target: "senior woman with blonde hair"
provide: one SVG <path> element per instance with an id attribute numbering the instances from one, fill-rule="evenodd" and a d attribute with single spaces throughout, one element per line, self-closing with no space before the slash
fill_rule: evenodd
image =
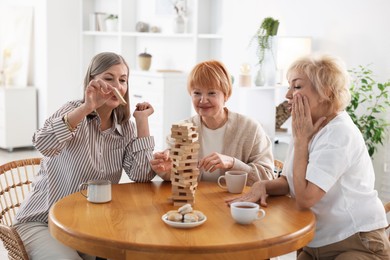
<path id="1" fill-rule="evenodd" d="M 390 245 L 384 229 L 388 224 L 386 218 L 385 211 L 374 187 L 375 176 L 373 166 L 361 133 L 345 110 L 350 100 L 348 75 L 341 61 L 336 57 L 325 55 L 301 57 L 291 65 L 287 74 L 290 87 L 286 95 L 292 114 L 292 126 L 293 140 L 290 145 L 281 177 L 270 181 L 262 181 L 255 183 L 249 192 L 237 198 L 233 198 L 226 200 L 230 204 L 235 201 L 260 201 L 261 205 L 266 206 L 266 198 L 270 195 L 280 195 L 291 194 L 296 200 L 298 207 L 305 209 L 311 209 L 315 214 L 317 219 L 315 237 L 303 250 L 298 256 L 298 260 L 313 259 L 336 259 L 340 260 L 359 259 L 389 259 Z"/>
<path id="2" fill-rule="evenodd" d="M 247 184 L 250 185 L 259 180 L 270 179 L 274 179 L 273 166 L 272 143 L 259 123 L 243 115 L 231 111 L 225 107 L 225 103 L 230 97 L 232 93 L 232 86 L 231 77 L 225 66 L 219 61 L 212 60 L 199 63 L 192 70 L 188 78 L 188 82 L 187 87 L 192 99 L 193 106 L 197 114 L 184 122 L 191 122 L 198 127 L 200 148 L 198 166 L 200 170 L 200 179 L 204 181 L 212 181 L 216 182 L 219 176 L 223 175 L 228 170 L 240 170 L 248 173 L 248 179 Z M 172 161 L 166 152 L 159 152 L 154 154 L 154 158 L 151 162 L 152 169 L 161 177 L 165 180 L 169 180 L 172 167 Z"/>

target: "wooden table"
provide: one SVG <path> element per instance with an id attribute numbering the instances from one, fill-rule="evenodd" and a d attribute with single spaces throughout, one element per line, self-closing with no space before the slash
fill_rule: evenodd
<path id="1" fill-rule="evenodd" d="M 118 184 L 112 186 L 112 201 L 105 204 L 94 204 L 89 202 L 79 193 L 72 194 L 55 203 L 49 212 L 49 226 L 52 236 L 65 244 L 82 252 L 112 259 L 253 259 L 264 259 L 281 255 L 294 251 L 308 244 L 314 236 L 315 224 L 315 215 L 309 210 L 301 211 L 297 209 L 294 200 L 286 196 L 271 197 L 267 200 L 266 217 L 261 220 L 249 225 L 240 225 L 235 223 L 230 214 L 230 208 L 224 203 L 224 199 L 233 196 L 223 190 L 215 183 L 200 182 L 195 196 L 196 200 L 193 208 L 201 211 L 209 218 L 203 225 L 190 229 L 179 229 L 171 227 L 164 223 L 161 218 L 168 210 L 177 209 L 168 199 L 171 194 L 171 186 L 169 182 L 153 182 L 151 183 L 138 183 Z"/>

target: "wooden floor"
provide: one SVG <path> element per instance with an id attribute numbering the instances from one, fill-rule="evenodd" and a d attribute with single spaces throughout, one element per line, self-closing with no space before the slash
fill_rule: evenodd
<path id="1" fill-rule="evenodd" d="M 32 148 L 27 148 L 25 149 L 14 149 L 11 153 L 7 150 L 0 149 L 0 165 L 10 161 L 27 158 L 37 157 L 41 157 L 42 156 L 39 152 Z M 295 254 L 296 256 L 295 252 L 289 254 L 281 256 L 277 258 L 273 258 L 273 259 L 284 260 L 292 260 L 296 259 Z M 7 253 L 2 244 L 0 240 L 0 259 L 8 259 L 7 257 Z M 121 182 L 125 182 L 129 181 L 126 175 L 122 177 Z"/>

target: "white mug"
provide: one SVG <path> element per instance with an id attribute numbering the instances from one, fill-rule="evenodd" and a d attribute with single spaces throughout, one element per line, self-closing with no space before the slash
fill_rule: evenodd
<path id="1" fill-rule="evenodd" d="M 80 193 L 85 197 L 87 198 L 87 200 L 93 203 L 103 203 L 111 201 L 111 182 L 108 180 L 91 180 L 86 183 L 81 183 L 79 186 Z M 83 193 L 86 185 L 87 187 L 87 195 Z"/>
<path id="2" fill-rule="evenodd" d="M 249 224 L 256 220 L 258 220 L 264 218 L 266 214 L 264 210 L 260 208 L 259 204 L 251 202 L 235 202 L 230 205 L 231 213 L 232 216 L 235 221 L 240 224 Z"/>
<path id="3" fill-rule="evenodd" d="M 218 185 L 222 188 L 226 190 L 230 193 L 241 193 L 246 185 L 247 179 L 247 173 L 243 171 L 227 171 L 224 176 L 220 176 L 218 179 Z M 223 185 L 220 181 L 224 179 L 225 179 L 226 185 Z"/>

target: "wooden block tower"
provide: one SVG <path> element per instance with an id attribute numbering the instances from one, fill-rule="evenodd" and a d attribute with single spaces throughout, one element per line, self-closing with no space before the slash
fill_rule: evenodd
<path id="1" fill-rule="evenodd" d="M 172 190 L 172 201 L 175 206 L 180 206 L 188 203 L 192 205 L 195 203 L 195 193 L 198 183 L 199 170 L 197 166 L 198 162 L 198 156 L 199 146 L 197 129 L 198 128 L 191 123 L 181 123 L 177 124 L 173 124 L 171 130 L 171 136 L 174 140 L 174 145 L 171 149 L 171 156 L 173 163 L 173 168 L 171 176 Z"/>

